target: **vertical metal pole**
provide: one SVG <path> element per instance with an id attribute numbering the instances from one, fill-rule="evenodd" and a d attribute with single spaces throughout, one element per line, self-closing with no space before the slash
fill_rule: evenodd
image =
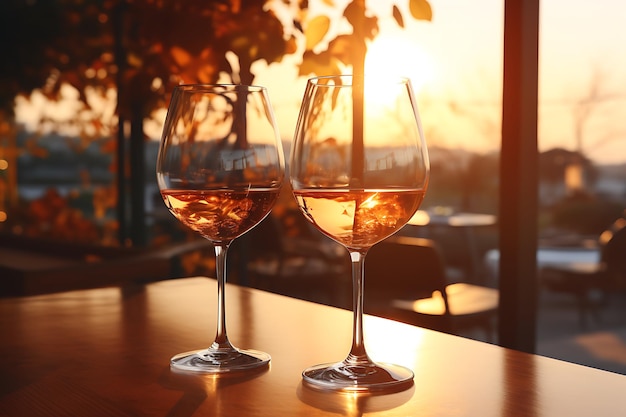
<path id="1" fill-rule="evenodd" d="M 145 137 L 143 127 L 143 98 L 133 98 L 132 107 L 132 113 L 129 163 L 130 161 L 130 199 L 131 205 L 130 216 L 131 220 L 130 229 L 130 235 L 133 246 L 144 247 L 148 242 L 146 220 L 145 200 L 146 194 L 145 185 L 146 187 L 145 174 L 146 167 L 145 158 Z"/>
<path id="2" fill-rule="evenodd" d="M 538 158 L 537 135 L 538 62 L 539 0 L 504 0 L 504 68 L 502 134 L 502 143 L 500 169 L 499 223 L 500 231 L 500 259 L 499 274 L 500 286 L 499 341 L 500 346 L 534 353 L 536 340 L 537 298 L 538 287 L 536 265 L 537 235 L 537 191 L 538 185 L 537 162 Z"/>
<path id="3" fill-rule="evenodd" d="M 118 239 L 121 246 L 125 245 L 129 237 L 127 215 L 126 170 L 127 161 L 126 158 L 126 136 L 125 125 L 126 121 L 124 115 L 118 112 L 117 153 L 117 176 L 116 180 L 117 196 L 117 206 L 116 210 L 118 225 Z M 123 78 L 126 68 L 125 45 L 124 47 L 126 5 L 126 1 L 120 1 L 114 9 L 115 59 L 118 69 L 116 77 L 118 108 L 119 110 L 121 97 L 125 95 Z"/>

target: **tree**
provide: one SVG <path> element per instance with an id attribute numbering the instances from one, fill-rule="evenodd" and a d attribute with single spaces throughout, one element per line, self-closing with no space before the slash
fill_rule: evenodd
<path id="1" fill-rule="evenodd" d="M 285 55 L 299 53 L 298 39 L 305 38 L 300 74 L 338 74 L 346 67 L 362 70 L 367 40 L 372 40 L 378 34 L 377 17 L 367 15 L 365 0 L 353 0 L 346 5 L 342 15 L 352 28 L 352 32 L 336 34 L 324 52 L 313 52 L 320 41 L 329 35 L 330 21 L 326 16 L 308 16 L 309 4 L 308 0 L 214 0 L 210 1 L 192 0 L 161 1 L 155 0 L 5 0 L 0 3 L 1 46 L 8 64 L 0 67 L 0 116 L 10 120 L 15 96 L 39 89 L 51 100 L 58 99 L 61 86 L 68 83 L 76 88 L 85 104 L 88 87 L 103 94 L 110 89 L 117 90 L 118 137 L 117 146 L 118 212 L 122 241 L 129 240 L 138 245 L 145 244 L 144 217 L 144 140 L 143 121 L 156 109 L 166 106 L 172 86 L 182 83 L 214 83 L 224 75 L 234 83 L 253 83 L 252 64 L 258 61 L 280 62 Z M 432 15 L 428 0 L 407 0 L 413 18 L 430 20 Z M 400 8 L 393 3 L 393 17 L 400 26 L 405 25 Z M 277 11 L 288 12 L 292 22 L 277 17 Z M 129 220 L 126 212 L 127 196 L 131 199 Z M 130 182 L 129 192 L 124 192 L 127 178 Z M 126 134 L 125 125 L 130 125 L 130 138 Z M 125 151 L 126 143 L 130 143 L 128 156 Z M 325 0 L 325 4 L 334 4 L 333 0 Z"/>
<path id="2" fill-rule="evenodd" d="M 592 72 L 587 91 L 578 99 L 574 100 L 572 107 L 572 112 L 574 128 L 575 151 L 587 157 L 597 149 L 611 141 L 624 137 L 624 131 L 617 131 L 614 129 L 603 129 L 598 132 L 593 132 L 597 137 L 591 144 L 589 138 L 592 135 L 588 128 L 596 114 L 605 114 L 610 109 L 606 106 L 624 97 L 618 93 L 609 93 L 605 92 L 604 84 L 606 83 L 607 77 L 598 67 Z"/>
<path id="3" fill-rule="evenodd" d="M 378 33 L 377 17 L 368 16 L 364 0 L 353 0 L 346 5 L 342 16 L 352 28 L 352 33 L 339 33 L 329 42 L 326 50 L 319 52 L 312 51 L 328 35 L 332 23 L 326 15 L 308 16 L 308 0 L 285 0 L 278 2 L 263 0 L 188 0 L 166 1 L 144 0 L 5 0 L 0 4 L 1 44 L 5 59 L 0 71 L 0 107 L 9 113 L 12 109 L 14 97 L 40 88 L 51 99 L 55 99 L 61 85 L 67 83 L 75 87 L 83 100 L 86 87 L 101 89 L 124 87 L 128 90 L 119 97 L 121 114 L 127 113 L 134 94 L 143 97 L 146 114 L 167 102 L 165 93 L 178 83 L 214 83 L 224 73 L 235 83 L 251 83 L 255 77 L 250 68 L 255 61 L 280 62 L 285 55 L 297 53 L 297 36 L 306 36 L 300 74 L 339 74 L 345 67 L 357 65 L 363 58 L 365 42 L 373 40 Z M 415 19 L 431 20 L 432 12 L 427 0 L 409 0 L 409 10 Z M 292 33 L 288 34 L 270 4 L 289 11 L 296 16 L 292 18 Z M 403 28 L 404 19 L 398 5 L 392 4 L 394 20 Z"/>
<path id="4" fill-rule="evenodd" d="M 379 32 L 377 17 L 368 15 L 365 0 L 353 0 L 347 4 L 341 15 L 353 30 L 347 33 L 338 33 L 328 43 L 328 47 L 320 52 L 314 52 L 317 45 L 328 36 L 332 21 L 328 16 L 322 15 L 315 16 L 308 21 L 304 31 L 306 38 L 306 44 L 302 63 L 299 68 L 300 75 L 307 76 L 313 74 L 326 74 L 331 75 L 340 74 L 346 66 L 352 67 L 354 73 L 362 72 L 367 48 L 367 42 L 375 39 Z M 432 9 L 427 0 L 408 0 L 410 16 L 416 20 L 425 20 L 430 21 L 432 17 Z M 404 29 L 404 18 L 400 8 L 395 2 L 391 2 L 392 15 L 398 25 Z M 335 3 L 331 0 L 328 3 Z"/>
<path id="5" fill-rule="evenodd" d="M 50 100 L 58 100 L 61 86 L 69 83 L 81 94 L 80 99 L 88 105 L 85 92 L 89 87 L 103 94 L 113 87 L 117 92 L 119 125 L 117 150 L 118 196 L 118 213 L 122 242 L 129 238 L 135 243 L 144 244 L 144 142 L 143 121 L 151 112 L 167 103 L 167 92 L 180 83 L 215 83 L 222 73 L 230 75 L 232 82 L 252 83 L 251 64 L 261 58 L 269 62 L 279 62 L 285 54 L 295 52 L 295 36 L 284 37 L 282 25 L 273 12 L 265 8 L 266 0 L 226 1 L 183 0 L 166 2 L 148 0 L 83 0 L 31 1 L 11 0 L 0 5 L 4 33 L 1 44 L 8 58 L 8 64 L 0 69 L 0 105 L 6 119 L 12 117 L 13 98 L 19 94 L 27 94 L 38 87 Z M 126 195 L 131 198 L 130 231 L 126 234 Z M 126 137 L 124 125 L 130 124 L 130 138 Z M 129 162 L 125 152 L 126 142 L 130 143 Z M 236 68 L 228 58 L 229 53 L 236 58 Z M 131 188 L 128 193 L 123 192 L 128 178 Z"/>

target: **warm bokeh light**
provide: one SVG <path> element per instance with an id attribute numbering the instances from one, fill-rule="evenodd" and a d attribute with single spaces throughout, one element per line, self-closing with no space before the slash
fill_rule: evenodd
<path id="1" fill-rule="evenodd" d="M 365 85 L 364 89 L 366 118 L 389 117 L 390 113 L 396 117 L 400 118 L 402 113 L 399 110 L 402 100 L 405 88 L 405 84 L 399 82 L 402 78 L 398 78 L 398 83 L 390 85 L 389 81 L 394 79 L 383 73 L 373 73 L 372 75 L 368 74 L 365 81 Z M 390 126 L 385 126 L 386 130 Z"/>
<path id="2" fill-rule="evenodd" d="M 435 62 L 431 56 L 418 44 L 405 37 L 380 35 L 369 45 L 365 65 L 365 71 L 367 75 L 380 76 L 397 76 L 408 77 L 411 81 L 412 86 L 415 92 L 417 92 L 424 88 L 427 84 L 433 81 L 435 76 Z"/>

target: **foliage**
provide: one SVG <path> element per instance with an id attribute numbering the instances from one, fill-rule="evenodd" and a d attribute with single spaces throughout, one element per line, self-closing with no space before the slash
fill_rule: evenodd
<path id="1" fill-rule="evenodd" d="M 142 171 L 141 163 L 143 148 L 133 145 L 143 142 L 143 120 L 155 110 L 166 107 L 169 92 L 179 83 L 214 83 L 226 78 L 233 83 L 251 84 L 255 78 L 252 69 L 255 62 L 264 61 L 269 64 L 279 62 L 288 54 L 302 54 L 300 74 L 337 74 L 349 67 L 358 67 L 363 64 L 367 42 L 373 40 L 378 33 L 378 17 L 368 14 L 364 0 L 347 1 L 338 23 L 323 14 L 312 15 L 307 0 L 3 0 L 0 4 L 0 45 L 4 55 L 0 73 L 0 123 L 13 118 L 15 98 L 21 95 L 27 97 L 36 89 L 52 101 L 61 101 L 67 84 L 75 88 L 85 109 L 90 110 L 89 93 L 108 98 L 111 90 L 117 93 L 117 117 L 131 122 L 129 167 L 121 164 L 117 171 L 119 178 L 130 172 L 131 194 L 142 202 L 142 184 L 132 180 Z M 90 126 L 78 130 L 92 133 L 84 141 L 105 137 L 109 139 L 102 152 L 113 152 L 124 143 L 118 131 L 117 143 L 111 136 L 111 129 L 93 113 L 89 119 L 75 121 Z M 428 0 L 403 0 L 404 6 L 415 19 L 431 20 L 432 14 Z M 405 25 L 400 5 L 390 0 L 393 18 L 401 28 Z M 333 0 L 319 0 L 332 9 L 340 6 Z M 352 28 L 346 33 L 336 31 L 338 26 Z"/>
<path id="2" fill-rule="evenodd" d="M 0 231 L 5 227 L 10 231 L 26 237 L 49 238 L 60 240 L 90 243 L 97 242 L 104 244 L 111 244 L 115 231 L 115 226 L 113 222 L 107 221 L 96 223 L 85 215 L 85 211 L 75 206 L 81 198 L 80 193 L 72 193 L 66 197 L 59 194 L 54 188 L 50 188 L 42 196 L 31 201 L 25 209 L 17 212 L 10 216 L 7 224 L 1 224 Z M 96 201 L 98 195 L 94 195 L 92 200 Z"/>
<path id="3" fill-rule="evenodd" d="M 118 88 L 118 112 L 128 118 L 132 102 L 141 100 L 144 116 L 163 104 L 164 94 L 175 84 L 197 82 L 207 83 L 217 81 L 221 73 L 229 74 L 234 82 L 250 83 L 253 77 L 250 71 L 251 63 L 261 59 L 271 62 L 279 62 L 286 53 L 296 52 L 294 36 L 285 39 L 281 23 L 270 10 L 265 9 L 265 0 L 228 1 L 224 0 L 207 2 L 196 0 L 164 1 L 150 0 L 71 0 L 41 1 L 12 0 L 1 4 L 0 15 L 4 17 L 2 45 L 9 62 L 0 75 L 2 94 L 0 105 L 9 111 L 15 95 L 39 88 L 52 100 L 58 98 L 60 86 L 65 82 L 75 87 L 85 102 L 85 92 L 88 87 L 104 90 L 111 88 Z M 226 55 L 231 50 L 238 59 L 238 68 L 234 68 Z"/>
<path id="4" fill-rule="evenodd" d="M 441 205 L 451 207 L 454 211 L 469 212 L 498 213 L 498 186 L 499 154 L 480 154 L 462 151 L 454 151 L 443 148 L 431 147 L 429 151 L 431 158 L 431 180 L 423 207 Z"/>
<path id="5" fill-rule="evenodd" d="M 0 43 L 5 57 L 0 73 L 0 108 L 10 114 L 14 97 L 41 88 L 48 98 L 57 100 L 62 83 L 67 83 L 75 87 L 86 104 L 85 91 L 89 87 L 102 91 L 111 88 L 119 88 L 119 113 L 128 116 L 133 100 L 142 100 L 144 116 L 165 103 L 165 92 L 178 83 L 215 83 L 221 74 L 229 76 L 234 83 L 252 83 L 254 76 L 250 70 L 255 61 L 280 62 L 284 56 L 298 52 L 297 36 L 306 38 L 300 74 L 335 74 L 363 59 L 365 42 L 373 39 L 378 33 L 377 17 L 367 15 L 365 0 L 355 0 L 348 3 L 341 15 L 353 29 L 351 33 L 337 35 L 322 52 L 313 52 L 330 35 L 331 21 L 326 15 L 309 16 L 309 2 L 305 0 L 215 0 L 211 1 L 189 0 L 166 1 L 154 0 L 4 0 L 0 5 Z M 408 0 L 408 7 L 413 19 L 431 20 L 432 13 L 428 0 Z M 290 34 L 273 9 L 286 10 L 293 15 Z M 404 19 L 398 5 L 392 4 L 393 16 L 399 26 L 404 27 Z M 325 0 L 326 4 L 337 7 L 332 0 Z"/>
<path id="6" fill-rule="evenodd" d="M 612 222 L 621 216 L 623 212 L 623 206 L 617 202 L 599 198 L 582 192 L 574 194 L 563 199 L 552 208 L 552 226 L 564 230 L 585 235 L 591 235 L 598 236 L 612 224 Z"/>
<path id="7" fill-rule="evenodd" d="M 322 14 L 311 17 L 305 22 L 304 31 L 306 40 L 302 63 L 299 67 L 299 74 L 305 76 L 316 74 L 336 75 L 341 74 L 346 66 L 363 65 L 367 41 L 372 41 L 378 34 L 379 30 L 377 16 L 368 16 L 364 0 L 354 0 L 347 4 L 342 15 L 352 29 L 352 33 L 339 34 L 328 42 L 328 46 L 320 52 L 316 51 L 319 45 L 328 37 L 332 27 L 331 19 L 327 16 Z M 425 20 L 430 21 L 432 17 L 432 10 L 427 0 L 409 0 L 409 10 L 412 17 L 417 20 Z M 397 4 L 392 4 L 392 15 L 399 27 L 404 27 L 404 19 L 401 11 Z M 327 3 L 334 4 L 332 0 Z"/>

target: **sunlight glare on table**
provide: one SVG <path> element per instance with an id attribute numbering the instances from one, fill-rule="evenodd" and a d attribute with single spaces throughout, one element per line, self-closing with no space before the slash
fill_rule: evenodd
<path id="1" fill-rule="evenodd" d="M 414 369 L 418 368 L 418 364 L 419 358 L 416 354 L 419 350 L 423 342 L 424 333 L 423 330 L 416 332 L 415 327 L 404 323 L 386 320 L 378 317 L 370 316 L 364 316 L 364 331 L 365 343 L 369 353 L 373 360 L 379 362 L 393 362 Z M 407 328 L 412 329 L 407 332 Z"/>

